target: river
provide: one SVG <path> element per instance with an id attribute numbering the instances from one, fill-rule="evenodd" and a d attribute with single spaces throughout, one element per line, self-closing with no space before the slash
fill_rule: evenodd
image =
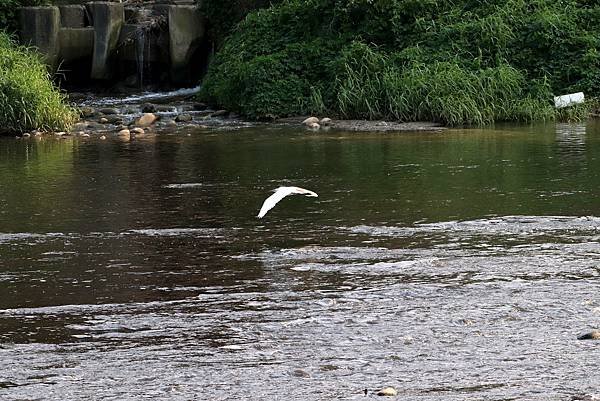
<path id="1" fill-rule="evenodd" d="M 578 335 L 600 325 L 600 125 L 592 121 L 585 125 L 553 124 L 422 133 L 387 133 L 311 132 L 271 126 L 224 130 L 199 128 L 126 142 L 88 138 L 0 139 L 0 400 L 362 400 L 375 398 L 376 389 L 393 385 L 402 400 L 549 400 L 600 399 L 598 368 L 599 342 L 577 340 Z M 260 220 L 255 217 L 264 199 L 279 185 L 296 185 L 318 192 L 319 198 L 288 197 Z"/>

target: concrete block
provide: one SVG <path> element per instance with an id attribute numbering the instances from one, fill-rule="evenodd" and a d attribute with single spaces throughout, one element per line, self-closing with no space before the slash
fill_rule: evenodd
<path id="1" fill-rule="evenodd" d="M 124 23 L 124 7 L 122 3 L 100 2 L 92 2 L 88 4 L 94 28 L 94 49 L 92 59 L 92 65 L 91 78 L 102 80 L 110 79 L 113 71 L 110 67 L 110 63 L 116 49 L 121 29 Z"/>
<path id="2" fill-rule="evenodd" d="M 64 28 L 82 28 L 86 26 L 87 20 L 87 11 L 83 5 L 63 5 L 59 7 L 61 19 L 61 26 Z"/>
<path id="3" fill-rule="evenodd" d="M 89 57 L 92 55 L 94 44 L 94 30 L 91 26 L 84 28 L 62 28 L 59 33 L 60 53 L 61 59 L 67 62 Z"/>
<path id="4" fill-rule="evenodd" d="M 168 19 L 169 29 L 171 73 L 171 80 L 175 83 L 184 83 L 190 79 L 190 61 L 194 53 L 198 48 L 204 38 L 205 30 L 205 20 L 198 7 L 186 5 L 173 5 L 169 7 Z"/>
<path id="5" fill-rule="evenodd" d="M 35 47 L 38 51 L 44 55 L 46 63 L 53 69 L 57 67 L 59 55 L 59 45 L 60 13 L 58 7 L 24 7 L 20 9 L 20 26 L 21 24 L 20 37 L 21 43 L 25 45 Z"/>

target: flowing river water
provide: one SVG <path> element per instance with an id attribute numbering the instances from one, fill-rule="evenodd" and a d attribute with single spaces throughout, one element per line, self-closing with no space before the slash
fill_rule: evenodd
<path id="1" fill-rule="evenodd" d="M 151 136 L 127 143 L 109 139 L 0 138 L 0 400 L 363 400 L 375 398 L 376 389 L 393 385 L 401 400 L 592 400 L 600 398 L 600 342 L 576 340 L 579 334 L 600 326 L 600 126 L 592 121 L 585 125 L 556 124 L 422 133 L 384 133 L 312 132 L 268 126 L 235 130 L 193 129 Z M 254 217 L 271 189 L 281 185 L 296 185 L 318 192 L 319 198 L 287 197 L 261 220 Z"/>

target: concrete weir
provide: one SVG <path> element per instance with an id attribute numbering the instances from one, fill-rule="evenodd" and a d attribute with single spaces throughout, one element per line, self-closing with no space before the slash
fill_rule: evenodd
<path id="1" fill-rule="evenodd" d="M 21 15 L 20 39 L 23 44 L 37 48 L 44 56 L 48 65 L 54 69 L 60 66 L 67 78 L 100 82 L 121 82 L 126 86 L 141 87 L 147 83 L 169 83 L 179 85 L 198 82 L 198 72 L 203 70 L 204 65 L 192 65 L 192 63 L 207 63 L 202 58 L 201 50 L 209 48 L 205 42 L 205 20 L 197 4 L 190 4 L 190 0 L 157 0 L 151 2 L 127 1 L 119 2 L 103 1 L 81 2 L 75 4 L 41 7 L 24 7 L 20 9 Z"/>
<path id="2" fill-rule="evenodd" d="M 20 17 L 21 30 L 20 37 L 23 44 L 35 47 L 38 51 L 44 55 L 46 63 L 53 68 L 57 66 L 59 59 L 60 47 L 59 42 L 60 20 L 60 15 L 59 8 L 55 7 L 29 7 L 21 9 Z"/>

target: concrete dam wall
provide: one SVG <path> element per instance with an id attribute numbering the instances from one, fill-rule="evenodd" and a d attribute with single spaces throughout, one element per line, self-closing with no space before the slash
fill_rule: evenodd
<path id="1" fill-rule="evenodd" d="M 37 48 L 43 55 L 48 65 L 65 77 L 65 82 L 83 84 L 93 82 L 100 84 L 119 84 L 132 88 L 158 83 L 182 86 L 198 82 L 207 63 L 208 45 L 205 38 L 205 19 L 201 14 L 196 3 L 184 0 L 170 0 L 166 2 L 92 2 L 43 7 L 25 7 L 21 9 L 20 38 L 22 44 Z"/>

